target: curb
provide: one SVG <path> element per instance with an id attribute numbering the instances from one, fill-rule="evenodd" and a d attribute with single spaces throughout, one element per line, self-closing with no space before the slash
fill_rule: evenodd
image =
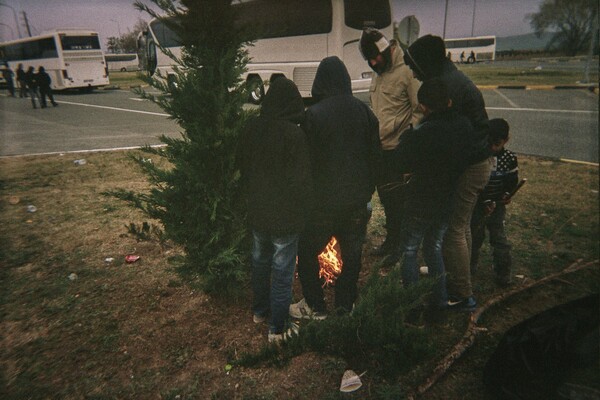
<path id="1" fill-rule="evenodd" d="M 585 89 L 591 92 L 598 94 L 598 85 L 590 85 L 476 85 L 480 89 L 485 89 L 489 90 L 500 89 L 532 90 L 554 90 L 577 89 Z"/>

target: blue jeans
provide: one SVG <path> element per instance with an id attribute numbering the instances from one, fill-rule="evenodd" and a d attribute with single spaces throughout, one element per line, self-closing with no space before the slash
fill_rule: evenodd
<path id="1" fill-rule="evenodd" d="M 292 287 L 297 255 L 299 235 L 293 234 L 277 237 L 271 235 L 253 231 L 253 246 L 252 257 L 253 271 L 252 275 L 253 301 L 252 311 L 255 315 L 264 316 L 271 314 L 269 325 L 270 333 L 280 334 L 284 331 L 288 320 L 290 303 L 292 298 Z"/>
<path id="2" fill-rule="evenodd" d="M 419 271 L 417 263 L 417 253 L 422 242 L 423 244 L 423 257 L 429 269 L 429 276 L 433 277 L 436 281 L 433 294 L 431 301 L 431 305 L 440 307 L 445 305 L 447 301 L 447 297 L 445 269 L 442 253 L 442 248 L 443 238 L 447 228 L 447 224 L 444 217 L 425 217 L 407 216 L 403 221 L 402 227 L 401 244 L 400 250 L 403 254 L 402 271 L 402 277 L 404 285 L 408 286 L 417 283 L 419 278 Z"/>

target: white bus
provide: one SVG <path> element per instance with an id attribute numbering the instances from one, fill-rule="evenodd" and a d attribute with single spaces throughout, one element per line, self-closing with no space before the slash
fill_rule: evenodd
<path id="1" fill-rule="evenodd" d="M 310 97 L 310 93 L 318 65 L 323 58 L 330 56 L 338 56 L 345 64 L 351 77 L 353 92 L 368 91 L 371 79 L 372 71 L 361 55 L 358 46 L 363 27 L 370 26 L 379 29 L 389 38 L 393 38 L 393 33 L 390 0 L 282 0 L 278 1 L 248 0 L 234 4 L 239 10 L 241 24 L 251 24 L 260 32 L 259 39 L 249 49 L 250 62 L 243 77 L 251 90 L 250 101 L 256 104 L 260 103 L 264 94 L 264 83 L 268 83 L 279 76 L 284 76 L 294 81 L 303 97 Z M 181 48 L 177 38 L 160 20 L 154 19 L 149 23 L 148 30 L 138 38 L 139 54 L 145 70 L 152 74 L 158 71 L 165 77 L 173 76 L 173 61 L 158 49 L 157 42 L 167 48 L 178 58 L 181 54 Z"/>
<path id="2" fill-rule="evenodd" d="M 496 46 L 496 36 L 479 36 L 477 37 L 459 38 L 449 39 L 445 39 L 445 43 L 448 57 L 452 62 L 471 63 L 495 60 Z"/>
<path id="3" fill-rule="evenodd" d="M 109 71 L 118 71 L 122 72 L 131 71 L 139 71 L 139 61 L 137 53 L 122 53 L 118 54 L 106 53 L 105 58 L 107 65 Z"/>
<path id="4" fill-rule="evenodd" d="M 36 36 L 0 43 L 0 59 L 6 60 L 12 70 L 16 71 L 18 64 L 22 64 L 26 71 L 31 65 L 37 72 L 38 66 L 43 66 L 52 79 L 51 87 L 55 90 L 74 89 L 91 89 L 109 84 L 108 72 L 98 33 L 83 29 L 58 29 L 53 31 L 43 33 Z"/>

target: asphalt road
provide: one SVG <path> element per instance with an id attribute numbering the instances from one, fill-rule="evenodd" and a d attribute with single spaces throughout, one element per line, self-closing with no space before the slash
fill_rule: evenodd
<path id="1" fill-rule="evenodd" d="M 28 99 L 10 98 L 5 96 L 5 92 L 0 93 L 0 156 L 77 152 L 160 144 L 159 135 L 178 136 L 180 129 L 160 108 L 148 101 L 141 100 L 134 94 L 126 90 L 106 91 L 99 90 L 92 93 L 60 93 L 54 96 L 60 106 L 55 108 L 33 109 Z M 508 147 L 518 153 L 598 163 L 598 95 L 586 90 L 526 90 L 495 89 L 483 91 L 490 118 L 502 117 L 508 120 L 511 126 L 511 140 Z M 368 101 L 368 94 L 362 93 L 356 96 L 364 101 Z"/>

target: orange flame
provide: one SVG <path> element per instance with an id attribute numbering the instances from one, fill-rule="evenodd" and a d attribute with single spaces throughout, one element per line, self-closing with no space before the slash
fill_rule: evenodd
<path id="1" fill-rule="evenodd" d="M 341 251 L 337 239 L 333 236 L 325 248 L 322 253 L 318 255 L 318 259 L 320 267 L 319 272 L 319 277 L 324 279 L 323 287 L 333 283 L 342 270 L 343 263 L 341 257 Z"/>

